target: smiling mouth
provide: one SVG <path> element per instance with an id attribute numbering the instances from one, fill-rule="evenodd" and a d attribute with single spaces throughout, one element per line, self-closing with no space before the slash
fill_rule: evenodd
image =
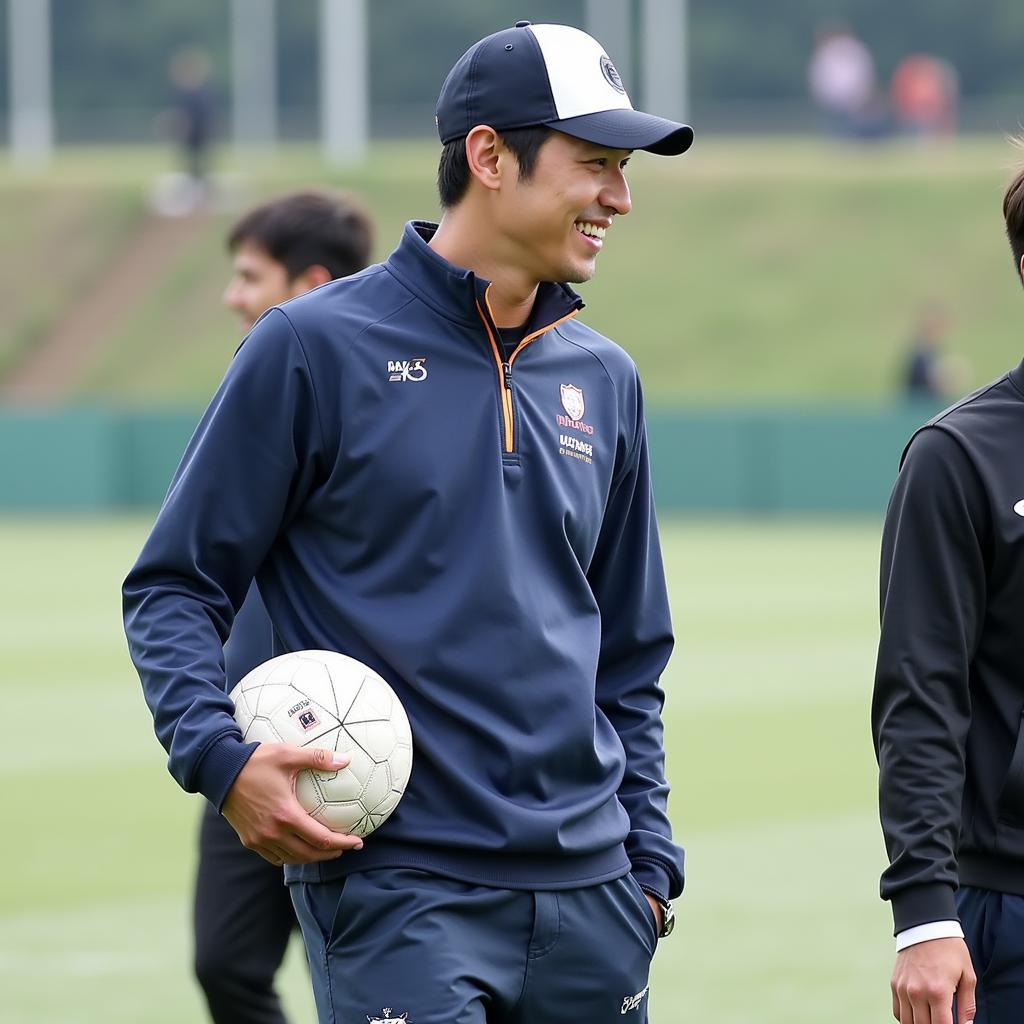
<path id="1" fill-rule="evenodd" d="M 578 221 L 573 225 L 577 231 L 587 237 L 602 242 L 605 237 L 607 229 L 603 227 L 590 222 Z"/>

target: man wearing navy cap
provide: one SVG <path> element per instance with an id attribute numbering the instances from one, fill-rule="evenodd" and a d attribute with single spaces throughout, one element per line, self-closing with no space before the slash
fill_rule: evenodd
<path id="1" fill-rule="evenodd" d="M 440 225 L 411 222 L 388 261 L 268 311 L 245 339 L 189 447 L 153 531 L 124 586 L 126 632 L 172 772 L 184 788 L 206 794 L 250 847 L 285 869 L 308 951 L 320 1020 L 454 1024 L 645 1023 L 650 961 L 683 886 L 683 855 L 668 825 L 660 679 L 673 644 L 651 489 L 641 391 L 634 364 L 623 350 L 576 320 L 583 303 L 567 282 L 588 281 L 615 221 L 632 207 L 624 170 L 633 149 L 679 155 L 693 141 L 690 127 L 633 110 L 612 62 L 596 40 L 571 27 L 522 23 L 477 42 L 450 71 L 438 101 Z M 412 723 L 415 757 L 410 786 L 393 816 L 365 841 L 330 833 L 302 811 L 291 790 L 297 769 L 331 755 L 242 742 L 224 692 L 220 644 L 254 575 L 275 625 L 275 652 L 333 648 L 368 664 L 393 683 Z"/>

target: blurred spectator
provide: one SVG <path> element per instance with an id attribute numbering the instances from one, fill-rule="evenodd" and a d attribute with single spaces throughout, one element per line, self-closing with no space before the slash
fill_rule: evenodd
<path id="1" fill-rule="evenodd" d="M 186 49 L 175 54 L 170 63 L 170 76 L 175 89 L 173 104 L 175 134 L 183 149 L 187 171 L 196 181 L 204 181 L 208 172 L 208 155 L 214 128 L 214 98 L 210 82 L 210 63 L 206 53 L 195 49 Z"/>
<path id="2" fill-rule="evenodd" d="M 967 374 L 967 368 L 963 360 L 945 351 L 945 341 L 948 334 L 951 320 L 947 310 L 940 306 L 932 305 L 922 310 L 912 336 L 903 372 L 903 392 L 908 399 L 934 401 L 947 399 L 963 390 Z"/>
<path id="3" fill-rule="evenodd" d="M 929 55 L 917 54 L 905 58 L 897 67 L 892 77 L 890 92 L 893 111 L 900 126 L 912 134 L 949 136 L 955 134 L 958 96 L 958 79 L 955 69 L 948 62 Z"/>
<path id="4" fill-rule="evenodd" d="M 161 186 L 160 212 L 170 215 L 184 215 L 192 212 L 206 201 L 210 193 L 209 166 L 210 151 L 215 131 L 215 97 L 210 81 L 210 60 L 202 50 L 191 48 L 176 52 L 169 63 L 169 74 L 174 90 L 170 109 L 161 116 L 162 133 L 168 135 L 181 147 L 185 173 L 169 175 Z"/>
<path id="5" fill-rule="evenodd" d="M 820 30 L 808 70 L 808 79 L 811 96 L 826 115 L 831 133 L 846 138 L 867 138 L 883 134 L 887 119 L 884 101 L 876 87 L 874 60 L 866 45 L 855 36 L 847 26 L 837 23 L 825 26 Z"/>
<path id="6" fill-rule="evenodd" d="M 214 1024 L 285 1024 L 285 1017 L 273 982 L 297 923 L 282 871 L 242 845 L 237 834 L 211 803 L 204 803 L 194 895 L 194 967 Z M 356 273 L 370 262 L 373 228 L 369 214 L 354 197 L 299 191 L 276 198 L 246 213 L 229 232 L 228 248 L 232 256 L 232 275 L 222 301 L 238 315 L 241 332 L 247 332 L 265 310 L 335 279 Z M 273 626 L 254 581 L 235 619 L 224 652 L 228 691 L 254 667 L 274 656 Z"/>

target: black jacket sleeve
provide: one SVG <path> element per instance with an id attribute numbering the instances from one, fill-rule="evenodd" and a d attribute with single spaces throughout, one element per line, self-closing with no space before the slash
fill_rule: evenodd
<path id="1" fill-rule="evenodd" d="M 927 427 L 912 440 L 891 497 L 883 534 L 881 566 L 881 626 L 872 711 L 872 730 L 878 764 L 880 816 L 890 865 L 881 878 L 881 896 L 892 901 L 896 932 L 931 921 L 958 918 L 953 895 L 958 883 L 957 854 L 964 780 L 965 744 L 971 715 L 970 668 L 984 615 L 986 586 L 985 545 L 989 508 L 978 473 L 958 441 L 941 427 Z"/>

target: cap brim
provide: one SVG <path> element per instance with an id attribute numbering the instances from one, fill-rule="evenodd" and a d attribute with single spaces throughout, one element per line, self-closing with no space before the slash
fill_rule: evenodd
<path id="1" fill-rule="evenodd" d="M 546 122 L 547 127 L 598 145 L 619 149 L 642 150 L 669 156 L 682 154 L 691 146 L 694 134 L 690 126 L 631 109 L 625 108 L 608 110 L 555 121 Z"/>

